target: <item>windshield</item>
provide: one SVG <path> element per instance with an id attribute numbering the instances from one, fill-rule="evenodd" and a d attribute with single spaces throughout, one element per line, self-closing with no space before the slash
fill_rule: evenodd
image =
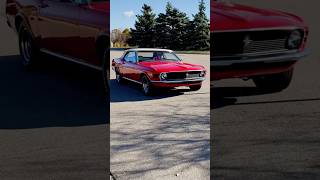
<path id="1" fill-rule="evenodd" d="M 177 55 L 172 52 L 156 51 L 140 51 L 142 52 L 137 52 L 137 54 L 139 62 L 148 61 L 180 61 L 180 60 Z"/>

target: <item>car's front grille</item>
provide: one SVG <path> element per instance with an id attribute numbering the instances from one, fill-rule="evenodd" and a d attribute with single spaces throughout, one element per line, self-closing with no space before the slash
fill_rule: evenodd
<path id="1" fill-rule="evenodd" d="M 286 48 L 286 41 L 288 41 L 284 38 L 280 39 L 264 40 L 256 41 L 252 41 L 247 44 L 243 49 L 243 53 L 246 54 L 256 53 L 267 52 L 285 51 L 289 49 Z"/>
<path id="2" fill-rule="evenodd" d="M 236 56 L 248 54 L 260 54 L 272 52 L 281 52 L 289 50 L 286 46 L 287 40 L 290 34 L 294 30 L 261 30 L 257 31 L 243 31 L 237 32 L 239 31 L 233 32 L 214 32 L 211 34 L 213 38 L 212 37 L 212 42 L 213 46 L 212 51 L 213 57 L 222 56 Z"/>
<path id="3" fill-rule="evenodd" d="M 193 78 L 200 77 L 200 73 L 202 72 L 198 71 L 189 71 L 187 72 L 173 72 L 167 73 L 167 80 L 181 80 L 189 78 Z"/>
<path id="4" fill-rule="evenodd" d="M 186 77 L 186 73 L 184 72 L 173 72 L 171 73 L 167 73 L 167 78 L 168 80 L 181 79 L 185 79 Z"/>

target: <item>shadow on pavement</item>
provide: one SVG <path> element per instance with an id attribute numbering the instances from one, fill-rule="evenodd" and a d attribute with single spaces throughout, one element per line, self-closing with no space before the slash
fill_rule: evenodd
<path id="1" fill-rule="evenodd" d="M 210 112 L 201 114 L 188 115 L 181 113 L 183 109 L 190 109 L 195 106 L 199 108 L 206 108 L 207 104 L 201 103 L 206 100 L 202 97 L 197 104 L 193 104 L 182 106 L 171 105 L 170 103 L 160 104 L 167 109 L 175 109 L 174 113 L 170 114 L 164 111 L 159 111 L 151 109 L 145 112 L 124 112 L 118 115 L 121 117 L 129 117 L 135 119 L 141 119 L 138 123 L 140 128 L 119 128 L 115 130 L 111 130 L 112 142 L 122 142 L 111 145 L 111 151 L 114 152 L 114 156 L 129 157 L 131 159 L 117 157 L 117 160 L 111 162 L 115 175 L 124 173 L 118 170 L 122 167 L 131 167 L 130 170 L 126 170 L 125 175 L 126 179 L 133 179 L 154 171 L 165 171 L 176 166 L 184 166 L 181 172 L 186 171 L 193 167 L 200 167 L 204 169 L 210 168 L 204 164 L 209 161 L 210 157 L 209 135 L 210 131 Z M 116 125 L 123 127 L 134 127 L 135 121 L 121 121 Z M 138 154 L 142 155 L 144 158 L 139 158 Z M 141 120 L 146 118 L 146 121 Z"/>
<path id="2" fill-rule="evenodd" d="M 104 96 L 102 79 L 100 72 L 52 58 L 53 57 L 43 56 L 43 61 L 38 67 L 31 69 L 27 69 L 23 67 L 20 60 L 20 56 L 17 55 L 13 56 L 6 56 L 0 57 L 0 80 L 1 84 L 0 93 L 0 129 L 24 129 L 31 128 L 54 127 L 84 126 L 91 125 L 105 124 L 109 123 L 109 103 Z"/>
<path id="3" fill-rule="evenodd" d="M 260 104 L 281 103 L 294 102 L 315 101 L 320 101 L 320 97 L 318 98 L 311 98 L 295 99 L 275 100 L 258 101 L 252 102 L 237 103 L 238 100 L 237 97 L 251 96 L 260 95 L 270 94 L 272 93 L 267 93 L 263 91 L 260 91 L 258 88 L 254 87 L 217 87 L 211 89 L 213 96 L 211 96 L 211 109 L 216 109 L 231 105 L 245 105 Z"/>
<path id="4" fill-rule="evenodd" d="M 186 92 L 191 92 L 187 87 L 182 89 L 183 88 L 175 89 L 157 89 L 154 95 L 150 96 L 145 96 L 142 91 L 140 85 L 127 81 L 123 83 L 125 84 L 118 84 L 115 79 L 111 79 L 113 80 L 110 80 L 110 102 L 119 102 L 138 101 L 142 101 L 160 99 L 172 97 L 182 95 Z M 197 91 L 195 91 L 193 94 L 197 93 Z"/>
<path id="5" fill-rule="evenodd" d="M 211 88 L 211 95 L 212 93 L 211 100 L 211 109 L 215 109 L 230 105 L 232 105 L 236 104 L 237 100 L 237 97 L 247 96 L 251 96 L 265 94 L 267 93 L 259 91 L 259 89 L 255 87 L 213 87 L 215 88 Z"/>

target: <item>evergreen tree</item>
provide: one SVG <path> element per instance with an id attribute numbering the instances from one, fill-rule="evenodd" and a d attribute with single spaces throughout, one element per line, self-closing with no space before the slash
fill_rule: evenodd
<path id="1" fill-rule="evenodd" d="M 166 8 L 166 14 L 160 13 L 157 19 L 156 20 L 156 30 L 157 42 L 157 46 L 164 48 L 177 49 L 184 49 L 185 47 L 185 43 L 184 39 L 186 35 L 186 28 L 189 22 L 189 20 L 185 13 L 181 12 L 176 8 L 174 8 L 168 1 Z"/>
<path id="2" fill-rule="evenodd" d="M 148 5 L 144 4 L 141 11 L 142 15 L 136 15 L 137 19 L 135 23 L 135 29 L 131 29 L 131 37 L 129 41 L 130 45 L 137 45 L 140 47 L 150 48 L 155 46 L 155 37 L 154 39 L 155 31 L 155 17 L 156 15 L 152 12 L 152 8 Z"/>
<path id="3" fill-rule="evenodd" d="M 157 18 L 156 20 L 156 24 L 155 28 L 156 34 L 155 39 L 156 37 L 156 46 L 160 48 L 170 48 L 168 47 L 170 40 L 170 28 L 168 23 L 167 22 L 167 15 L 162 13 L 160 13 Z"/>
<path id="4" fill-rule="evenodd" d="M 194 46 L 193 48 L 195 41 L 194 43 L 195 39 L 193 36 L 194 30 L 195 29 L 194 26 L 193 21 L 189 21 L 186 28 L 186 32 L 184 38 L 183 36 L 185 49 L 190 50 L 190 49 L 194 49 Z"/>
<path id="5" fill-rule="evenodd" d="M 209 20 L 206 15 L 205 12 L 206 8 L 205 5 L 204 0 L 201 0 L 199 4 L 199 11 L 195 16 L 194 14 L 194 19 L 192 23 L 192 29 L 193 33 L 192 34 L 192 38 L 191 42 L 193 42 L 193 49 L 202 50 L 211 48 L 210 47 L 210 27 Z"/>

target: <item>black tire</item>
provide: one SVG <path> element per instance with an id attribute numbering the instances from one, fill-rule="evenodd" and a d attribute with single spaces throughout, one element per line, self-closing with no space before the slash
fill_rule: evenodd
<path id="1" fill-rule="evenodd" d="M 189 90 L 193 91 L 197 91 L 201 89 L 202 85 L 193 85 L 188 87 L 191 89 Z"/>
<path id="2" fill-rule="evenodd" d="M 143 93 L 147 96 L 149 96 L 153 94 L 153 89 L 152 84 L 149 79 L 146 75 L 144 75 L 141 77 L 142 89 Z"/>
<path id="3" fill-rule="evenodd" d="M 22 64 L 27 67 L 31 67 L 35 66 L 35 65 L 39 59 L 40 53 L 39 49 L 36 45 L 34 41 L 33 37 L 31 33 L 28 29 L 26 25 L 23 23 L 22 23 L 19 28 L 18 37 L 19 35 L 19 46 L 20 54 L 22 58 Z"/>
<path id="4" fill-rule="evenodd" d="M 107 48 L 104 52 L 103 59 L 103 72 L 102 72 L 104 84 L 104 90 L 107 95 L 109 95 L 109 85 L 110 73 L 109 62 L 108 64 L 109 56 L 109 51 Z"/>
<path id="5" fill-rule="evenodd" d="M 261 76 L 253 78 L 253 80 L 258 89 L 264 92 L 279 92 L 285 89 L 290 85 L 293 75 L 293 68 L 289 70 L 288 71 L 276 74 Z"/>

